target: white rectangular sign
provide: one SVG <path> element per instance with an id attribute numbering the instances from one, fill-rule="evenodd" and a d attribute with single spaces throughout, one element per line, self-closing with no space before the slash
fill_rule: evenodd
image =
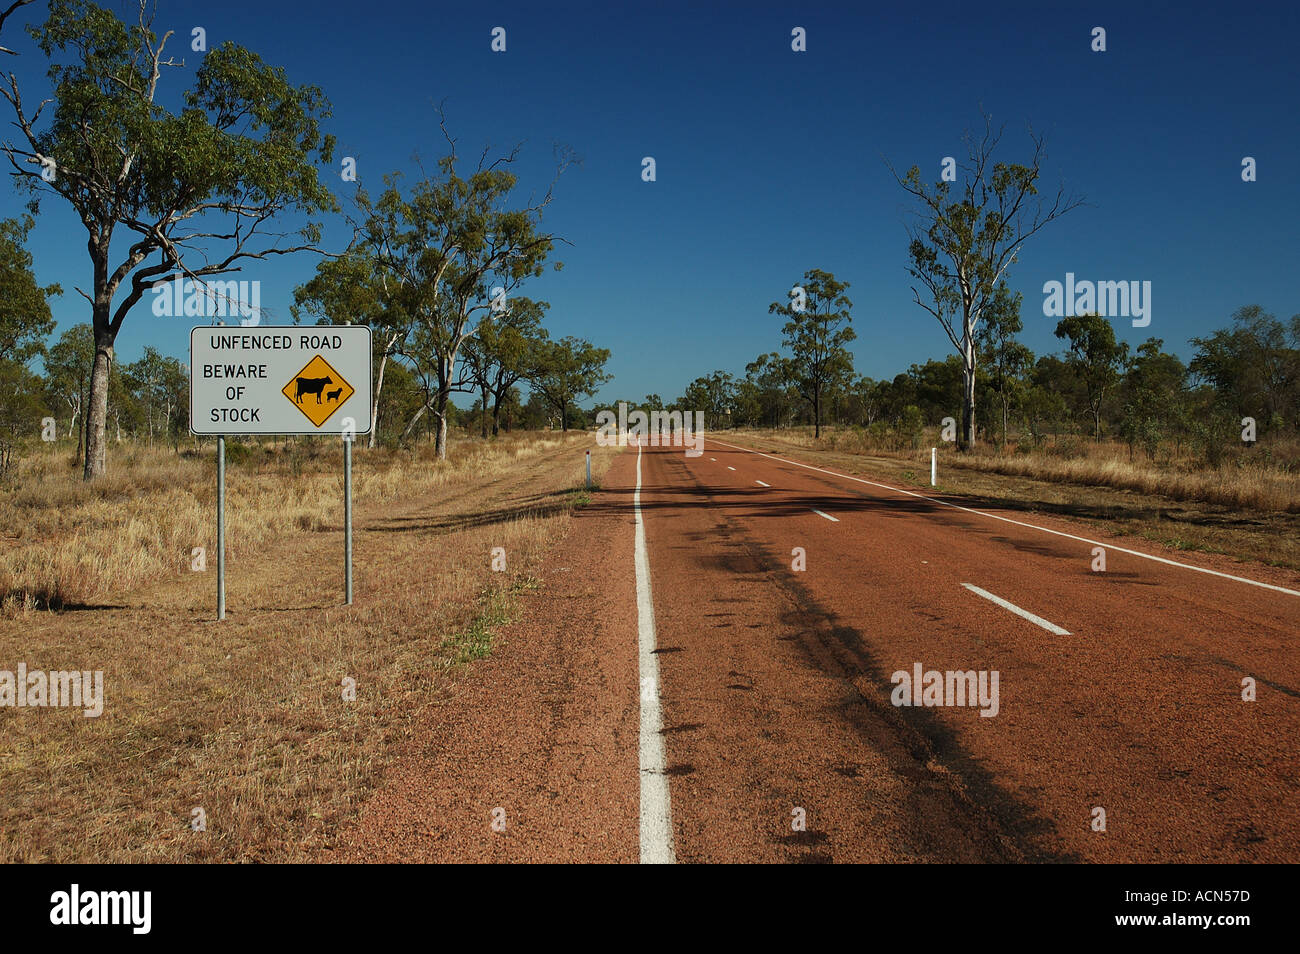
<path id="1" fill-rule="evenodd" d="M 265 434 L 363 434 L 369 433 L 372 395 L 371 328 L 362 325 L 260 326 L 202 326 L 191 329 L 190 370 L 190 419 L 192 432 L 198 435 Z"/>

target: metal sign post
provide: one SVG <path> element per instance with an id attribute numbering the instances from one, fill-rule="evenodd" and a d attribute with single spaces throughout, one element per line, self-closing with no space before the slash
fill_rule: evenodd
<path id="1" fill-rule="evenodd" d="M 353 554 L 352 513 L 352 441 L 346 432 L 343 436 L 344 464 L 345 530 L 345 601 L 347 606 L 353 604 L 353 578 L 352 574 Z"/>
<path id="2" fill-rule="evenodd" d="M 219 436 L 217 442 L 217 617 L 219 621 L 225 619 L 226 600 L 225 596 L 225 436 Z"/>

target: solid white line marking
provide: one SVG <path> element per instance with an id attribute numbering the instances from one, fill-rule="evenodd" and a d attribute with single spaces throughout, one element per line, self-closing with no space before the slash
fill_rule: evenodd
<path id="1" fill-rule="evenodd" d="M 729 465 L 727 469 L 734 471 L 737 469 L 734 467 L 730 466 Z"/>
<path id="2" fill-rule="evenodd" d="M 817 509 L 814 509 L 811 511 L 833 522 L 839 522 L 838 518 L 832 516 Z"/>
<path id="3" fill-rule="evenodd" d="M 1176 567 L 1182 568 L 1295 596 L 1300 596 L 1299 591 L 1217 571 L 1117 546 L 1112 542 L 1102 542 L 958 505 L 907 490 L 801 463 L 790 459 L 777 457 L 738 445 L 731 445 L 715 439 L 715 443 L 752 453 L 769 459 L 903 494 L 953 509 L 1058 536 Z"/>
<path id="4" fill-rule="evenodd" d="M 770 485 L 760 480 L 756 480 L 756 483 L 764 487 L 770 487 Z"/>
<path id="5" fill-rule="evenodd" d="M 669 785 L 665 769 L 665 757 L 659 696 L 659 671 L 655 653 L 656 637 L 646 537 L 640 504 L 641 482 L 641 450 L 638 446 L 634 504 L 635 526 L 635 565 L 640 683 L 640 729 L 639 738 L 640 792 L 640 863 L 675 864 L 672 833 Z"/>
<path id="6" fill-rule="evenodd" d="M 981 588 L 968 583 L 961 583 L 962 586 L 982 597 L 1026 619 L 1056 635 L 1072 635 L 1069 631 L 1055 625 Z"/>

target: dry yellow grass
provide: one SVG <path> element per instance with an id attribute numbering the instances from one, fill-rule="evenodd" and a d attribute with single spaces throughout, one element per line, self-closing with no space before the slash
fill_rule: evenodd
<path id="1" fill-rule="evenodd" d="M 929 490 L 930 446 L 939 446 L 939 493 L 964 495 L 973 506 L 1005 506 L 1032 513 L 1048 513 L 1099 525 L 1114 533 L 1136 535 L 1176 550 L 1199 550 L 1300 570 L 1300 477 L 1281 468 L 1232 465 L 1197 473 L 1187 460 L 1162 468 L 1126 461 L 1126 448 L 1083 445 L 1072 450 L 1079 457 L 1056 457 L 1051 454 L 1001 455 L 989 447 L 967 456 L 936 440 L 916 450 L 894 451 L 876 449 L 857 431 L 824 428 L 821 442 L 814 440 L 809 429 L 735 430 L 717 436 L 763 450 L 793 454 L 813 464 Z"/>
<path id="2" fill-rule="evenodd" d="M 1138 457 L 1129 460 L 1127 445 L 1104 442 L 1072 442 L 1067 452 L 1046 448 L 1029 453 L 1001 452 L 985 444 L 972 454 L 960 454 L 929 431 L 919 450 L 895 451 L 881 449 L 860 429 L 824 427 L 821 442 L 813 438 L 811 428 L 736 431 L 755 436 L 774 436 L 791 446 L 910 461 L 929 467 L 930 447 L 937 446 L 945 466 L 1020 477 L 1038 481 L 1078 484 L 1159 495 L 1178 501 L 1203 502 L 1243 509 L 1300 513 L 1300 472 L 1270 463 L 1256 454 L 1243 454 L 1216 467 L 1200 466 L 1190 455 L 1156 464 Z"/>
<path id="3" fill-rule="evenodd" d="M 13 485 L 0 491 L 0 613 L 35 607 L 84 604 L 171 575 L 188 572 L 195 546 L 212 555 L 215 545 L 215 452 L 212 446 L 180 456 L 165 448 L 117 450 L 107 478 L 87 485 L 67 449 L 46 449 L 21 461 Z M 290 530 L 315 530 L 340 522 L 342 491 L 341 451 L 338 444 L 315 441 L 288 445 L 258 445 L 230 451 L 227 468 L 227 553 L 232 562 Z M 559 448 L 560 438 L 508 435 L 494 442 L 458 441 L 454 455 L 439 462 L 427 446 L 413 453 L 354 448 L 354 503 L 359 507 L 417 496 L 469 477 L 488 478 L 517 462 Z"/>
<path id="4" fill-rule="evenodd" d="M 1116 457 L 1061 459 L 1038 454 L 1006 456 L 982 455 L 963 458 L 955 455 L 947 462 L 952 466 L 1046 481 L 1082 484 L 1161 495 L 1180 501 L 1197 501 L 1244 509 L 1264 511 L 1300 512 L 1300 474 L 1287 473 L 1265 466 L 1247 464 L 1200 470 L 1161 468 Z"/>
<path id="5" fill-rule="evenodd" d="M 514 612 L 514 593 L 532 587 L 543 555 L 568 526 L 569 512 L 582 502 L 583 449 L 592 447 L 594 474 L 603 474 L 617 450 L 595 447 L 590 435 L 518 435 L 494 443 L 454 442 L 449 463 L 434 463 L 426 454 L 357 453 L 357 603 L 341 607 L 338 445 L 293 465 L 282 457 L 250 458 L 230 468 L 231 555 L 227 621 L 213 622 L 213 573 L 189 573 L 189 528 L 210 531 L 212 462 L 141 453 L 109 481 L 86 488 L 43 461 L 25 463 L 67 512 L 46 513 L 33 487 L 12 490 L 0 505 L 29 519 L 21 538 L 6 543 L 6 567 L 42 566 L 58 588 L 94 605 L 60 611 L 29 609 L 0 617 L 0 669 L 103 669 L 106 710 L 98 719 L 67 709 L 0 710 L 0 861 L 281 861 L 319 859 L 378 779 L 425 707 L 443 697 L 465 672 L 464 663 L 488 651 L 495 629 Z M 136 525 L 149 528 L 134 537 L 159 548 L 138 559 L 114 540 Z M 94 559 L 78 562 L 67 541 L 36 534 L 35 526 L 65 528 Z M 507 572 L 491 572 L 489 552 L 498 545 L 508 553 Z M 110 586 L 110 579 L 128 570 L 146 582 L 134 587 Z M 356 702 L 341 699 L 345 675 L 357 682 Z M 206 832 L 189 827 L 195 807 L 206 813 Z M 77 568 L 74 581 L 57 575 Z"/>

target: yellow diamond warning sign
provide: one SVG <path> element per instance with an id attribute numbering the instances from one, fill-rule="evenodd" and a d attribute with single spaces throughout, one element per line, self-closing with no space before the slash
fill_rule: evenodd
<path id="1" fill-rule="evenodd" d="M 318 353 L 300 372 L 283 387 L 282 392 L 319 429 L 355 392 L 354 388 Z"/>

